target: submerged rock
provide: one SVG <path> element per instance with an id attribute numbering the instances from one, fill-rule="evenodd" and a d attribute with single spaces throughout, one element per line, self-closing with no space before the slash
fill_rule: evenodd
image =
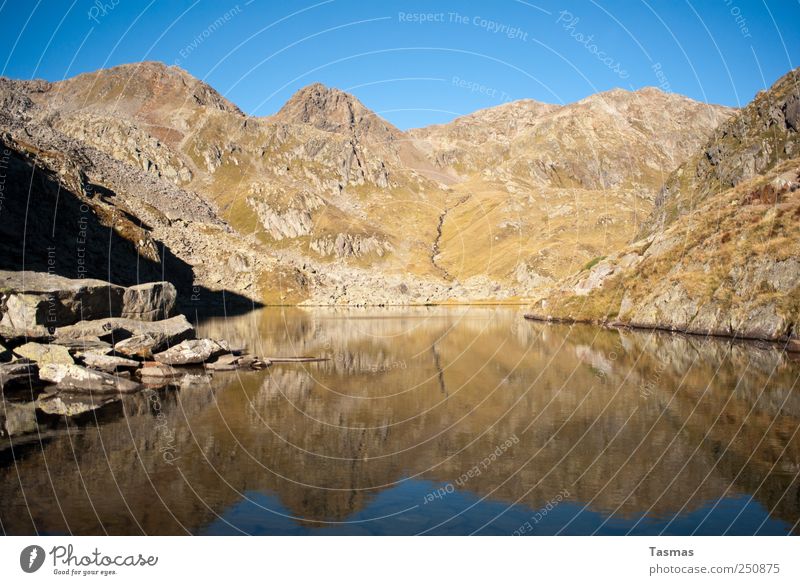
<path id="1" fill-rule="evenodd" d="M 24 403 L 9 402 L 3 401 L 0 404 L 0 436 L 15 436 L 33 432 L 37 430 L 36 410 L 34 402 Z"/>
<path id="2" fill-rule="evenodd" d="M 194 338 L 194 328 L 184 315 L 178 315 L 171 318 L 158 321 L 141 321 L 124 318 L 109 318 L 82 322 L 56 330 L 56 340 L 61 343 L 67 340 L 73 341 L 88 338 L 97 338 L 113 342 L 116 351 L 121 342 L 126 341 L 121 347 L 126 348 L 130 345 L 136 345 L 138 350 L 150 343 L 150 352 L 156 352 L 161 351 L 184 340 Z M 122 352 L 126 355 L 141 355 L 136 352 L 130 353 Z M 129 340 L 135 337 L 139 338 L 135 344 Z"/>
<path id="3" fill-rule="evenodd" d="M 74 364 L 70 365 L 64 364 L 46 364 L 39 369 L 39 377 L 43 380 L 55 383 L 58 390 L 68 389 L 76 392 L 83 391 L 90 392 L 123 393 L 135 392 L 141 388 L 139 384 L 128 379 L 106 373 L 93 370 Z"/>
<path id="4" fill-rule="evenodd" d="M 48 414 L 71 417 L 99 409 L 107 405 L 118 401 L 119 399 L 115 397 L 106 397 L 100 398 L 81 396 L 73 396 L 62 392 L 58 392 L 53 394 L 44 394 L 38 397 L 35 404 L 42 411 Z"/>

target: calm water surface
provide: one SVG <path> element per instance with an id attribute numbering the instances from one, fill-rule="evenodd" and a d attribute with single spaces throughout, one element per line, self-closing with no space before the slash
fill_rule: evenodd
<path id="1" fill-rule="evenodd" d="M 330 357 L 325 363 L 276 365 L 263 372 L 216 373 L 211 380 L 146 391 L 68 421 L 36 411 L 21 397 L 6 397 L 5 408 L 16 431 L 0 440 L 0 526 L 6 534 L 504 534 L 794 534 L 800 530 L 800 389 L 800 362 L 771 347 L 658 333 L 609 331 L 586 326 L 543 325 L 524 321 L 516 308 L 465 308 L 357 309 L 268 309 L 240 317 L 202 322 L 199 333 L 229 339 L 262 356 L 309 355 Z"/>

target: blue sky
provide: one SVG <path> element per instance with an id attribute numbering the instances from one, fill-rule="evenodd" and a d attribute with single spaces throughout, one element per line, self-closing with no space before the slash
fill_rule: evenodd
<path id="1" fill-rule="evenodd" d="M 800 0 L 602 0 L 566 1 L 526 0 L 464 1 L 240 0 L 236 1 L 176 0 L 0 0 L 0 73 L 8 77 L 58 79 L 122 63 L 153 59 L 178 65 L 207 82 L 247 112 L 258 116 L 273 113 L 300 87 L 316 81 L 347 90 L 402 129 L 443 122 L 472 111 L 515 99 L 530 98 L 553 103 L 567 103 L 616 86 L 631 89 L 654 85 L 704 101 L 736 106 L 746 104 L 754 95 L 800 62 Z"/>

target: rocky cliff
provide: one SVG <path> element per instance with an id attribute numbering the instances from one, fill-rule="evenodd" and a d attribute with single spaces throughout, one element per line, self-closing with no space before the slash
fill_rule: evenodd
<path id="1" fill-rule="evenodd" d="M 642 237 L 614 254 L 597 259 L 576 275 L 569 277 L 535 303 L 531 312 L 537 317 L 588 320 L 670 329 L 694 333 L 781 340 L 797 339 L 800 316 L 800 155 L 797 120 L 800 91 L 795 69 L 721 126 L 701 149 L 669 176 L 657 199 L 655 209 L 643 227 Z"/>

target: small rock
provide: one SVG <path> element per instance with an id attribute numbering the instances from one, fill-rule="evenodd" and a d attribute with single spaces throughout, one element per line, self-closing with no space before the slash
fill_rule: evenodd
<path id="1" fill-rule="evenodd" d="M 149 359 L 153 357 L 153 348 L 157 345 L 158 341 L 152 336 L 148 334 L 141 334 L 129 338 L 119 342 L 114 345 L 114 352 L 130 358 Z"/>
<path id="2" fill-rule="evenodd" d="M 182 373 L 168 365 L 156 362 L 156 363 L 143 368 L 139 371 L 139 375 L 143 378 L 159 378 L 176 377 L 182 375 Z"/>
<path id="3" fill-rule="evenodd" d="M 51 364 L 44 364 L 39 370 L 39 378 L 56 384 L 59 390 L 68 389 L 74 391 L 117 393 L 131 393 L 140 389 L 140 385 L 132 381 L 103 372 L 93 370 L 74 364 Z"/>
<path id="4" fill-rule="evenodd" d="M 154 355 L 155 359 L 162 363 L 173 365 L 179 365 L 200 364 L 227 351 L 217 342 L 210 339 L 201 339 L 199 340 L 186 340 L 174 346 L 163 352 Z"/>
<path id="5" fill-rule="evenodd" d="M 33 342 L 29 342 L 14 349 L 14 353 L 18 356 L 29 359 L 41 365 L 48 363 L 73 364 L 74 361 L 67 347 L 54 344 L 42 344 Z"/>
<path id="6" fill-rule="evenodd" d="M 108 355 L 98 352 L 90 351 L 88 352 L 80 352 L 75 355 L 87 366 L 112 373 L 119 369 L 130 368 L 136 368 L 141 364 L 137 361 L 118 356 Z"/>

